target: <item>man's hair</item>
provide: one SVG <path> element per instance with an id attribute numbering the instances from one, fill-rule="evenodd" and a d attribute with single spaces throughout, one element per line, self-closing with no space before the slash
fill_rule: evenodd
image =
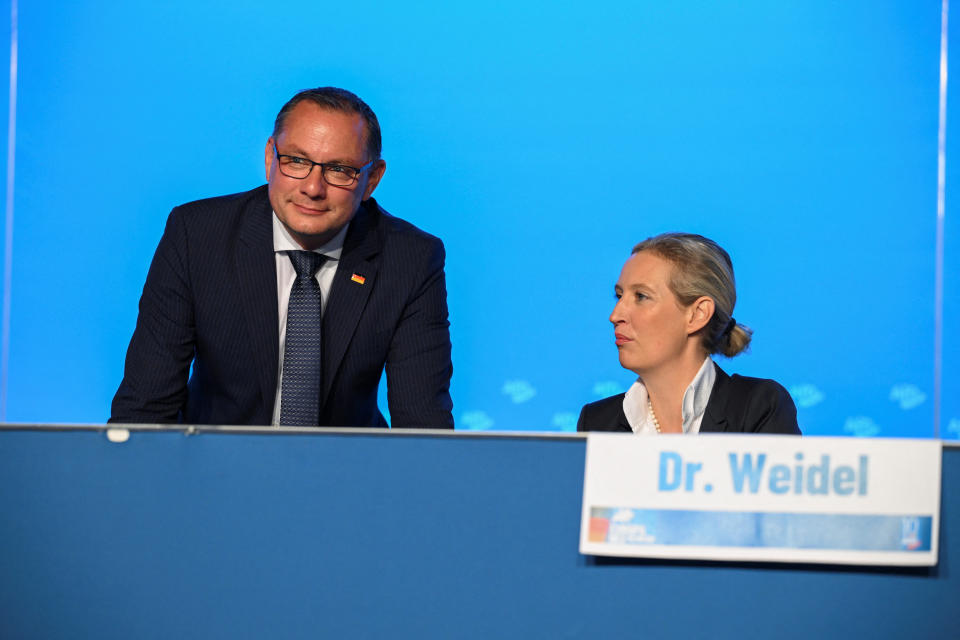
<path id="1" fill-rule="evenodd" d="M 276 118 L 272 137 L 276 138 L 282 130 L 289 114 L 299 103 L 306 101 L 311 102 L 322 108 L 343 113 L 360 115 L 366 123 L 367 135 L 367 151 L 371 160 L 380 160 L 381 148 L 381 134 L 378 120 L 372 109 L 361 99 L 356 95 L 344 89 L 333 87 L 320 87 L 301 91 L 291 98 L 281 109 Z"/>
<path id="2" fill-rule="evenodd" d="M 648 251 L 670 262 L 674 266 L 668 286 L 681 304 L 687 306 L 702 296 L 713 298 L 715 309 L 712 318 L 702 330 L 703 344 L 708 354 L 719 353 L 731 357 L 743 351 L 751 341 L 752 329 L 731 319 L 736 301 L 736 289 L 732 262 L 728 253 L 714 241 L 700 235 L 685 233 L 665 233 L 645 240 L 633 248 L 632 254 Z"/>

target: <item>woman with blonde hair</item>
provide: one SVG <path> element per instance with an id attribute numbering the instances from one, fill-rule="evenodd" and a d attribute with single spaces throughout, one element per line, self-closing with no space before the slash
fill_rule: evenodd
<path id="1" fill-rule="evenodd" d="M 583 406 L 578 423 L 578 431 L 624 431 L 644 434 L 726 432 L 799 434 L 795 406 L 788 392 L 776 381 L 735 375 L 729 376 L 710 359 L 712 353 L 732 357 L 743 351 L 750 342 L 752 331 L 732 318 L 736 295 L 732 263 L 726 251 L 707 237 L 685 233 L 665 233 L 638 243 L 624 266 L 615 287 L 617 301 L 610 316 L 621 365 L 639 377 L 627 392 Z"/>

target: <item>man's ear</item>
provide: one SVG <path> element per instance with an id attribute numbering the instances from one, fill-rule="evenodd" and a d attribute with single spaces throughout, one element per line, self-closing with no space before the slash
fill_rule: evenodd
<path id="1" fill-rule="evenodd" d="M 688 335 L 695 333 L 705 327 L 709 322 L 713 316 L 715 311 L 715 301 L 711 298 L 706 296 L 702 296 L 689 305 L 687 317 L 687 331 Z"/>
<path id="2" fill-rule="evenodd" d="M 274 139 L 272 136 L 266 141 L 265 152 L 265 170 L 267 183 L 268 181 L 269 183 L 272 164 L 274 160 Z"/>
<path id="3" fill-rule="evenodd" d="M 385 172 L 386 164 L 384 160 L 381 159 L 376 161 L 372 167 L 371 166 L 369 177 L 363 195 L 362 200 L 366 200 L 371 196 Z"/>

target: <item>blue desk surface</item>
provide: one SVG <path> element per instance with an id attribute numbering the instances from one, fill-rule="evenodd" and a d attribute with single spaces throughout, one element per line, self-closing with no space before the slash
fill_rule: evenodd
<path id="1" fill-rule="evenodd" d="M 111 443 L 101 429 L 0 428 L 0 638 L 422 638 L 777 637 L 958 637 L 955 608 L 960 597 L 960 448 L 944 447 L 940 565 L 919 569 L 605 559 L 580 556 L 578 545 L 585 439 L 578 437 L 322 431 L 277 433 L 158 430 L 134 431 L 126 443 Z"/>

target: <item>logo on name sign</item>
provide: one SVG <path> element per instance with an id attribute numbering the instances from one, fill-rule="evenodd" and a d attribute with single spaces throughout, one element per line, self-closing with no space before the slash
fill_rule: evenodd
<path id="1" fill-rule="evenodd" d="M 651 544 L 657 542 L 656 537 L 653 533 L 655 525 L 655 519 L 651 519 L 647 511 L 628 508 L 619 508 L 593 507 L 591 513 L 588 537 L 591 542 L 595 542 L 615 544 Z"/>
<path id="2" fill-rule="evenodd" d="M 904 549 L 911 550 L 919 548 L 923 543 L 919 536 L 920 528 L 920 519 L 916 517 L 903 517 L 901 523 L 901 544 Z"/>

